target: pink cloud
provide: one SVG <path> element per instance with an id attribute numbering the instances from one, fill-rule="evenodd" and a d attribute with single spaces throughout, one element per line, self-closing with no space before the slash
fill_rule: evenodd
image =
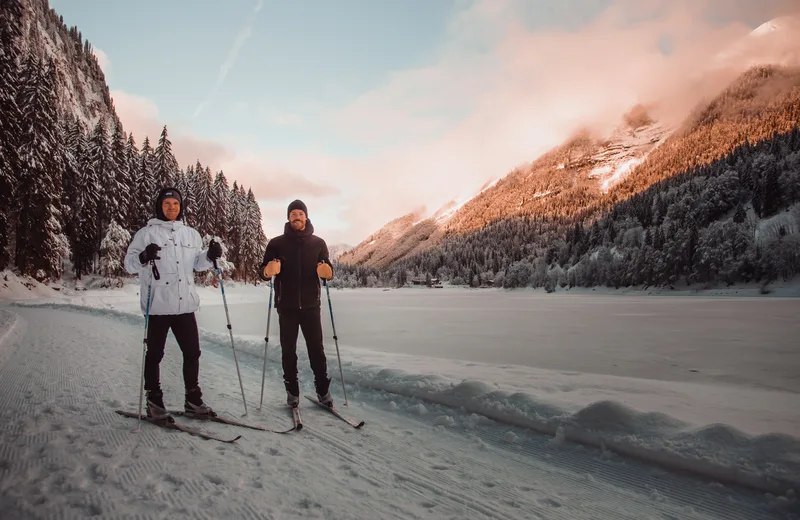
<path id="1" fill-rule="evenodd" d="M 618 0 L 596 20 L 576 32 L 557 29 L 531 32 L 518 23 L 522 0 L 477 0 L 450 24 L 449 41 L 434 64 L 425 68 L 394 72 L 381 87 L 365 94 L 329 118 L 337 131 L 369 145 L 379 137 L 396 145 L 350 166 L 346 182 L 365 186 L 356 202 L 345 209 L 345 217 L 353 226 L 354 235 L 362 238 L 382 224 L 424 203 L 431 212 L 452 198 L 461 199 L 471 196 L 488 180 L 504 174 L 560 143 L 582 126 L 606 132 L 636 103 L 654 104 L 652 112 L 670 124 L 678 123 L 699 100 L 714 93 L 742 70 L 738 68 L 720 72 L 710 81 L 703 74 L 717 54 L 752 30 L 736 18 L 770 16 L 783 12 L 789 2 L 765 2 L 759 10 L 744 2 L 739 13 L 728 1 L 726 16 L 734 21 L 721 23 L 708 20 L 713 8 L 720 8 L 719 1 Z M 673 51 L 665 56 L 658 45 L 663 35 L 673 42 Z M 436 109 L 462 113 L 458 118 L 439 117 Z"/>
<path id="2" fill-rule="evenodd" d="M 320 196 L 335 195 L 337 190 L 321 182 L 311 181 L 302 174 L 304 170 L 294 171 L 289 167 L 249 153 L 237 152 L 218 142 L 198 137 L 185 130 L 172 128 L 167 124 L 168 135 L 173 145 L 173 152 L 181 167 L 193 165 L 199 160 L 201 164 L 211 167 L 214 171 L 223 170 L 231 185 L 235 179 L 247 188 L 252 188 L 257 197 L 264 200 L 275 199 L 283 200 L 287 197 L 305 195 Z M 113 90 L 112 96 L 116 110 L 126 132 L 133 134 L 140 149 L 145 136 L 149 137 L 151 146 L 155 148 L 165 123 L 160 117 L 158 108 L 152 100 L 119 90 Z"/>

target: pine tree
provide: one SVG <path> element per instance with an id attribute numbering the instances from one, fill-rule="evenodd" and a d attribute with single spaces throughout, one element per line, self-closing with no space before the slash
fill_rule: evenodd
<path id="1" fill-rule="evenodd" d="M 195 193 L 196 223 L 197 229 L 202 236 L 213 233 L 213 224 L 214 218 L 213 211 L 214 207 L 212 194 L 213 186 L 213 181 L 209 167 L 202 167 L 198 161 L 195 170 Z"/>
<path id="2" fill-rule="evenodd" d="M 76 162 L 74 156 L 76 141 L 73 131 L 76 121 L 74 117 L 69 116 L 64 118 L 59 126 L 60 138 L 64 145 L 63 167 L 62 176 L 61 207 L 62 225 L 71 246 L 74 244 L 75 226 L 74 228 L 74 215 L 75 193 L 78 188 L 76 183 L 77 179 L 76 172 L 77 174 Z"/>
<path id="3" fill-rule="evenodd" d="M 249 189 L 244 202 L 245 213 L 242 219 L 242 241 L 240 245 L 240 257 L 239 274 L 246 282 L 254 275 L 262 257 L 267 241 L 262 228 L 260 207 L 255 199 L 252 189 Z"/>
<path id="4" fill-rule="evenodd" d="M 114 204 L 114 188 L 116 176 L 112 170 L 113 166 L 109 141 L 104 121 L 101 117 L 96 124 L 89 142 L 88 157 L 91 180 L 89 186 L 94 186 L 95 206 L 95 213 L 92 249 L 92 257 L 99 253 L 101 241 L 113 210 L 110 206 Z"/>
<path id="5" fill-rule="evenodd" d="M 129 134 L 125 148 L 125 163 L 126 161 L 129 180 L 129 190 L 124 194 L 123 201 L 125 209 L 125 217 L 123 227 L 130 233 L 135 233 L 139 227 L 137 219 L 138 207 L 138 199 L 137 195 L 141 185 L 143 182 L 138 149 L 133 134 Z"/>
<path id="6" fill-rule="evenodd" d="M 188 178 L 187 173 L 182 170 L 178 170 L 175 179 L 174 185 L 182 195 L 182 209 L 183 211 L 182 218 L 185 224 L 191 226 L 192 219 L 189 218 L 189 214 L 192 210 L 187 203 L 188 183 Z"/>
<path id="7" fill-rule="evenodd" d="M 153 205 L 155 201 L 156 191 L 156 185 L 154 172 L 153 168 L 154 158 L 153 150 L 150 144 L 149 138 L 145 137 L 140 154 L 139 160 L 138 175 L 139 183 L 137 187 L 137 228 L 144 227 L 148 221 L 154 214 L 154 209 Z"/>
<path id="8" fill-rule="evenodd" d="M 235 273 L 240 273 L 240 265 L 242 262 L 242 250 L 243 240 L 242 223 L 244 215 L 244 207 L 240 187 L 235 180 L 229 196 L 229 201 L 228 228 L 227 232 L 228 238 L 227 242 L 229 250 L 228 260 L 236 266 Z"/>
<path id="9" fill-rule="evenodd" d="M 124 264 L 124 257 L 131 239 L 130 233 L 112 220 L 101 243 L 100 251 L 102 255 L 100 265 L 100 274 L 106 279 L 104 284 L 108 287 L 122 287 L 122 282 L 121 277 L 125 275 Z"/>
<path id="10" fill-rule="evenodd" d="M 228 234 L 228 216 L 230 203 L 229 196 L 229 188 L 225 174 L 221 171 L 216 174 L 213 187 L 215 202 L 215 209 L 214 214 L 215 220 L 213 226 L 213 233 L 221 238 L 222 240 L 227 242 Z"/>
<path id="11" fill-rule="evenodd" d="M 125 225 L 128 212 L 127 207 L 128 195 L 131 191 L 132 185 L 129 162 L 127 157 L 126 142 L 119 123 L 117 121 L 110 139 L 110 174 L 108 191 L 109 196 L 104 203 L 111 205 L 108 212 L 108 218 L 120 225 Z"/>
<path id="12" fill-rule="evenodd" d="M 183 192 L 184 208 L 185 213 L 184 218 L 185 222 L 190 226 L 196 228 L 197 224 L 196 183 L 197 184 L 195 168 L 190 165 L 187 168 L 185 176 L 185 192 Z"/>
<path id="13" fill-rule="evenodd" d="M 65 228 L 72 252 L 72 261 L 78 274 L 80 262 L 79 256 L 81 251 L 79 243 L 80 231 L 80 222 L 83 211 L 83 203 L 85 199 L 85 192 L 81 183 L 86 179 L 87 159 L 87 139 L 79 121 L 75 119 L 69 126 L 65 143 L 65 168 L 63 178 L 63 185 L 66 202 L 64 210 Z"/>
<path id="14" fill-rule="evenodd" d="M 10 260 L 9 245 L 12 206 L 9 202 L 16 199 L 14 194 L 19 161 L 17 154 L 18 142 L 21 132 L 21 114 L 17 103 L 18 93 L 18 85 L 15 79 L 19 77 L 16 60 L 19 53 L 19 43 L 22 7 L 19 0 L 2 0 L 0 4 L 0 193 L 8 201 L 0 206 L 0 270 L 5 269 Z"/>
<path id="15" fill-rule="evenodd" d="M 37 58 L 29 61 L 25 84 L 22 89 L 20 106 L 26 125 L 20 141 L 20 165 L 23 171 L 19 194 L 21 208 L 17 230 L 17 253 L 16 264 L 21 272 L 41 280 L 48 278 L 60 278 L 62 269 L 61 264 L 69 252 L 67 237 L 62 233 L 60 208 L 61 204 L 63 144 L 59 138 L 55 85 L 56 80 L 55 67 L 51 59 L 45 67 L 41 66 Z"/>
<path id="16" fill-rule="evenodd" d="M 768 168 L 765 174 L 763 184 L 763 202 L 762 213 L 764 217 L 768 217 L 776 213 L 779 209 L 781 205 L 781 193 L 779 181 L 779 171 L 776 164 L 772 163 Z"/>
<path id="17" fill-rule="evenodd" d="M 155 181 L 159 189 L 169 186 L 174 186 L 179 166 L 172 152 L 172 144 L 168 137 L 167 127 L 164 126 L 157 146 L 155 150 L 153 170 Z"/>

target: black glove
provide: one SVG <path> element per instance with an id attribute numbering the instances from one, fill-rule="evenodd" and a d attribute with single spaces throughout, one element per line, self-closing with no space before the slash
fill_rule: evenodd
<path id="1" fill-rule="evenodd" d="M 222 249 L 221 244 L 217 243 L 216 241 L 212 240 L 209 245 L 207 253 L 207 257 L 209 261 L 214 261 L 222 256 Z"/>
<path id="2" fill-rule="evenodd" d="M 150 243 L 139 255 L 140 262 L 144 265 L 153 260 L 160 259 L 157 252 L 161 250 L 161 247 L 154 243 Z"/>

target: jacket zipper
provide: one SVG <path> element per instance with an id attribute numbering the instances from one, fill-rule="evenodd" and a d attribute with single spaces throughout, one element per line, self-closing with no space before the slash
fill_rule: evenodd
<path id="1" fill-rule="evenodd" d="M 302 283 L 303 279 L 302 274 L 302 251 L 304 242 L 301 238 L 300 244 L 298 250 L 299 277 L 298 288 L 298 297 L 299 309 L 302 310 Z"/>

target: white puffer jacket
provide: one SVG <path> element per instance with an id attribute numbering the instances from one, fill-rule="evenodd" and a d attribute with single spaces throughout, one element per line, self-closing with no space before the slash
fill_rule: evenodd
<path id="1" fill-rule="evenodd" d="M 126 271 L 132 274 L 138 274 L 140 278 L 140 301 L 142 313 L 146 313 L 148 286 L 152 281 L 149 312 L 153 315 L 174 315 L 195 312 L 199 307 L 199 296 L 195 290 L 194 275 L 193 271 L 203 271 L 213 268 L 213 263 L 207 258 L 200 234 L 180 221 L 164 221 L 153 218 L 148 221 L 148 225 L 137 232 L 127 250 L 124 263 Z M 157 254 L 161 258 L 154 261 L 160 275 L 159 281 L 151 276 L 150 264 L 142 265 L 138 255 L 152 242 L 161 247 Z"/>

